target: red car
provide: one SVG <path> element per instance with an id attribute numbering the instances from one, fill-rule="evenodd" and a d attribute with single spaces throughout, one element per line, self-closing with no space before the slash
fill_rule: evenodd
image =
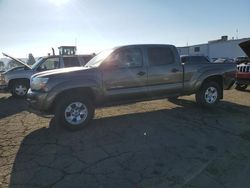
<path id="1" fill-rule="evenodd" d="M 242 63 L 239 65 L 237 65 L 237 68 L 238 70 L 236 74 L 236 89 L 241 90 L 245 90 L 250 84 L 250 62 L 248 61 L 249 62 L 245 61 L 247 62 Z M 250 40 L 245 42 L 239 44 L 239 45 L 244 52 L 245 52 L 248 57 L 250 57 Z"/>

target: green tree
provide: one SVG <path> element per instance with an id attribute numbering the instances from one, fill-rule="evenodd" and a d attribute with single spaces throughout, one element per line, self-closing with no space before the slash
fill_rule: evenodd
<path id="1" fill-rule="evenodd" d="M 29 53 L 29 55 L 28 59 L 26 63 L 29 65 L 33 65 L 35 63 L 35 59 L 33 55 L 31 54 L 33 53 Z"/>

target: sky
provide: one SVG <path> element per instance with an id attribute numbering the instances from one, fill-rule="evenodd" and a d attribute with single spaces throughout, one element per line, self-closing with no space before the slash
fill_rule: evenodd
<path id="1" fill-rule="evenodd" d="M 183 46 L 195 44 L 205 43 L 210 40 L 218 39 L 223 35 L 227 35 L 231 38 L 241 38 L 250 37 L 250 0 L 245 0 L 154 0 L 0 0 L 0 52 L 5 52 L 16 57 L 27 57 L 30 52 L 36 57 L 44 56 L 51 52 L 53 46 L 58 54 L 57 46 L 66 45 L 77 45 L 77 54 L 97 53 L 105 49 L 128 44 L 173 44 L 177 46 Z"/>

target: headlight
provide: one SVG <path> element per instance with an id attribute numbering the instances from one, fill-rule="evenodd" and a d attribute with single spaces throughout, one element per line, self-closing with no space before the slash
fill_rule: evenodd
<path id="1" fill-rule="evenodd" d="M 5 83 L 5 78 L 3 74 L 0 74 L 0 85 L 4 85 Z"/>
<path id="2" fill-rule="evenodd" d="M 32 90 L 37 90 L 48 91 L 48 89 L 47 85 L 49 78 L 45 78 L 41 77 L 42 78 L 38 77 L 34 77 L 36 78 L 31 78 L 31 83 L 30 85 Z"/>
<path id="3" fill-rule="evenodd" d="M 4 75 L 2 74 L 0 74 L 0 80 L 4 80 Z"/>

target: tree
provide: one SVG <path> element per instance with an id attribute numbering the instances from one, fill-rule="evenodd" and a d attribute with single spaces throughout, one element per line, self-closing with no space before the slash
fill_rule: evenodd
<path id="1" fill-rule="evenodd" d="M 35 59 L 33 55 L 31 54 L 33 53 L 29 53 L 29 55 L 28 59 L 26 63 L 29 65 L 33 65 L 35 63 Z"/>

